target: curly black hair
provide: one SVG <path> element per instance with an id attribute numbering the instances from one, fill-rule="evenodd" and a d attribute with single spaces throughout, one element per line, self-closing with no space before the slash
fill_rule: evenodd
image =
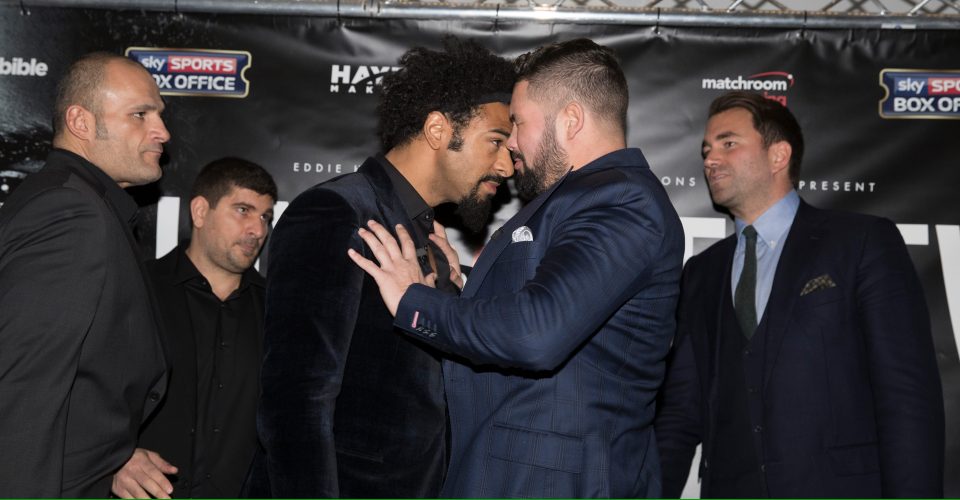
<path id="1" fill-rule="evenodd" d="M 476 113 L 480 104 L 494 101 L 487 96 L 499 94 L 510 95 L 516 77 L 512 63 L 496 55 L 472 41 L 462 41 L 450 35 L 442 39 L 443 51 L 436 51 L 418 47 L 409 50 L 399 60 L 400 70 L 384 77 L 377 110 L 379 117 L 378 135 L 384 152 L 405 144 L 414 139 L 420 132 L 428 114 L 434 111 L 444 112 L 453 123 L 455 135 L 465 126 Z"/>

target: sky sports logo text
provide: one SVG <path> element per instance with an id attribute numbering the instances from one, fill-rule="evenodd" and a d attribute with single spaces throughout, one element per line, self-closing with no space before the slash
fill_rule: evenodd
<path id="1" fill-rule="evenodd" d="M 886 93 L 879 102 L 879 116 L 885 119 L 960 119 L 960 70 L 931 70 L 885 69 L 880 72 L 879 83 Z"/>
<path id="2" fill-rule="evenodd" d="M 762 72 L 745 77 L 741 75 L 734 78 L 729 77 L 721 78 L 702 78 L 700 87 L 705 90 L 721 90 L 725 91 L 740 90 L 758 92 L 768 99 L 774 100 L 786 106 L 787 102 L 786 92 L 796 83 L 793 74 L 781 71 Z"/>
<path id="3" fill-rule="evenodd" d="M 132 47 L 127 49 L 127 56 L 143 65 L 155 79 L 162 95 L 185 96 L 210 96 L 243 98 L 249 94 L 249 81 L 244 77 L 244 73 L 251 65 L 251 53 L 244 51 L 182 49 L 163 49 Z"/>

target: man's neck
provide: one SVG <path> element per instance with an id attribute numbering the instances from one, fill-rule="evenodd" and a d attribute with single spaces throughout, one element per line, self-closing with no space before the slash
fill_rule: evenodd
<path id="1" fill-rule="evenodd" d="M 576 170 L 610 153 L 624 149 L 626 145 L 625 139 L 621 132 L 601 133 L 593 132 L 595 133 L 584 133 L 582 137 L 578 137 L 577 143 L 572 145 L 568 152 L 570 162 L 572 166 L 572 170 Z"/>
<path id="2" fill-rule="evenodd" d="M 190 245 L 186 250 L 185 254 L 209 284 L 213 292 L 221 301 L 225 301 L 240 286 L 242 275 L 225 270 L 220 267 L 215 265 L 207 259 L 192 241 Z"/>
<path id="3" fill-rule="evenodd" d="M 743 220 L 746 224 L 751 225 L 771 208 L 775 205 L 791 192 L 793 188 L 785 188 L 770 192 L 768 196 L 759 202 L 754 203 L 744 208 L 735 210 L 731 209 L 730 211 L 732 215 L 737 218 Z"/>
<path id="4" fill-rule="evenodd" d="M 427 158 L 413 146 L 408 146 L 401 148 L 394 148 L 385 154 L 386 158 L 407 181 L 430 207 L 434 207 L 446 201 L 433 187 L 435 180 L 432 176 L 432 169 L 424 168 L 424 164 L 434 160 Z"/>

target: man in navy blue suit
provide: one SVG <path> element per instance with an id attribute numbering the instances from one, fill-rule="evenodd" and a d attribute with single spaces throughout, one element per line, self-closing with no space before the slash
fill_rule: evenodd
<path id="1" fill-rule="evenodd" d="M 801 200 L 795 190 L 804 148 L 800 126 L 787 108 L 753 93 L 733 92 L 712 102 L 702 148 L 705 172 L 712 199 L 734 216 L 736 232 L 690 260 L 684 274 L 676 340 L 655 424 L 664 471 L 664 496 L 680 496 L 697 444 L 702 442 L 701 489 L 703 497 L 942 497 L 944 421 L 942 393 L 923 292 L 901 236 L 891 221 L 877 217 L 815 209 Z"/>
<path id="2" fill-rule="evenodd" d="M 415 250 L 405 230 L 398 226 L 399 246 L 385 227 L 372 223 L 360 233 L 380 263 L 380 267 L 353 251 L 350 256 L 376 279 L 396 325 L 408 335 L 449 354 L 443 365 L 452 436 L 451 461 L 442 493 L 446 497 L 639 497 L 660 495 L 660 468 L 652 425 L 655 395 L 664 375 L 665 359 L 674 330 L 683 245 L 682 225 L 663 188 L 639 150 L 624 147 L 628 93 L 624 76 L 612 50 L 583 39 L 543 47 L 517 60 L 518 78 L 510 105 L 513 128 L 508 145 L 514 155 L 518 192 L 532 200 L 497 232 L 481 254 L 459 298 L 430 289 L 415 263 Z"/>

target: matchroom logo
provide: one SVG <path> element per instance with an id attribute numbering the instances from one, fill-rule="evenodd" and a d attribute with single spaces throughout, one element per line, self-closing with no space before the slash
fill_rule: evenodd
<path id="1" fill-rule="evenodd" d="M 244 98 L 248 95 L 250 82 L 244 76 L 245 71 L 251 67 L 252 55 L 245 51 L 190 49 L 166 49 L 135 47 L 129 47 L 126 52 L 127 57 L 139 62 L 149 71 L 156 81 L 162 95 L 175 96 L 202 96 Z"/>
<path id="2" fill-rule="evenodd" d="M 787 106 L 787 91 L 795 85 L 794 75 L 783 71 L 770 71 L 753 74 L 745 77 L 741 75 L 735 77 L 713 78 L 703 78 L 701 82 L 701 88 L 705 90 L 721 90 L 725 91 L 738 90 L 754 91 L 762 94 L 765 98 L 779 102 L 784 106 Z"/>
<path id="3" fill-rule="evenodd" d="M 879 84 L 884 90 L 884 96 L 879 102 L 879 116 L 884 119 L 960 119 L 960 70 L 883 69 L 879 75 Z"/>

